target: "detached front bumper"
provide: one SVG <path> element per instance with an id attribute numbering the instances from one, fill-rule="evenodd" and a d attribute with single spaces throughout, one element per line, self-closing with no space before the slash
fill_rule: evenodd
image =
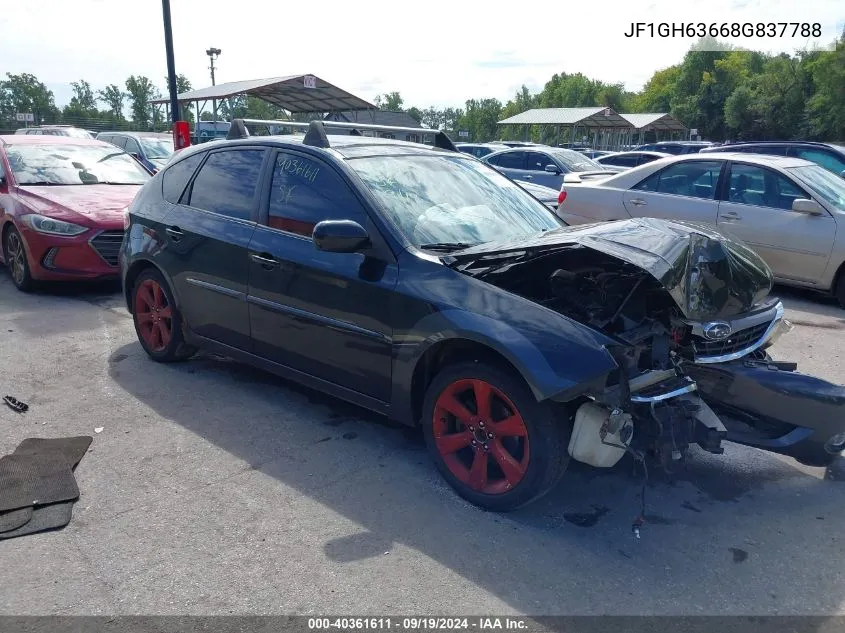
<path id="1" fill-rule="evenodd" d="M 717 364 L 689 364 L 684 367 L 686 373 L 697 382 L 699 395 L 716 412 L 728 431 L 728 440 L 790 456 L 807 465 L 826 466 L 845 448 L 845 388 L 818 378 L 784 368 L 786 364 L 745 359 Z"/>

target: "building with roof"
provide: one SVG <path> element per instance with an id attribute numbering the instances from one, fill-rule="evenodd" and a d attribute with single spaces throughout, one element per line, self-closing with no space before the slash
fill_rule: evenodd
<path id="1" fill-rule="evenodd" d="M 556 143 L 583 144 L 598 149 L 617 150 L 634 143 L 637 135 L 641 138 L 648 132 L 671 134 L 685 134 L 687 128 L 670 114 L 664 113 L 632 114 L 620 114 L 607 107 L 579 107 L 577 108 L 541 108 L 531 109 L 498 122 L 502 126 L 523 126 L 525 138 L 529 138 L 531 126 L 540 126 L 541 140 Z"/>
<path id="2" fill-rule="evenodd" d="M 194 105 L 196 109 L 196 120 L 200 122 L 202 112 L 211 103 L 214 122 L 218 115 L 217 109 L 218 103 L 240 96 L 252 96 L 277 106 L 291 114 L 308 113 L 319 119 L 327 113 L 350 111 L 378 110 L 376 106 L 313 75 L 294 75 L 288 76 L 230 82 L 190 91 L 177 95 L 177 99 L 182 107 Z M 149 102 L 155 106 L 164 106 L 167 111 L 166 119 L 169 119 L 169 98 L 162 98 Z M 233 104 L 229 100 L 230 110 Z"/>

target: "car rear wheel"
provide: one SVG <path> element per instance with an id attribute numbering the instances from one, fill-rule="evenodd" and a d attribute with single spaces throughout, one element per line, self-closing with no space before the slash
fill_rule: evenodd
<path id="1" fill-rule="evenodd" d="M 427 390 L 423 410 L 423 425 L 427 447 L 439 471 L 460 496 L 474 504 L 493 511 L 509 511 L 520 507 L 540 497 L 551 489 L 565 469 L 569 459 L 567 446 L 571 429 L 568 420 L 556 420 L 549 403 L 538 403 L 522 380 L 510 371 L 477 363 L 466 363 L 447 367 L 436 376 Z"/>
<path id="2" fill-rule="evenodd" d="M 132 297 L 132 315 L 139 341 L 146 352 L 153 360 L 160 362 L 173 362 L 187 359 L 195 353 L 196 349 L 185 342 L 182 327 L 182 318 L 177 308 L 168 284 L 157 270 L 149 269 L 140 274 L 135 281 Z"/>
<path id="3" fill-rule="evenodd" d="M 20 290 L 24 292 L 28 292 L 32 290 L 34 286 L 34 282 L 29 268 L 24 239 L 14 226 L 9 226 L 4 233 L 3 245 L 4 251 L 4 259 L 9 270 L 14 284 Z"/>

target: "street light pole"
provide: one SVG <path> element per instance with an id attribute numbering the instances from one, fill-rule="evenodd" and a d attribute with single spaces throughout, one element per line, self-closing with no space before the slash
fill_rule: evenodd
<path id="1" fill-rule="evenodd" d="M 162 0 L 163 20 L 164 24 L 168 77 L 168 84 L 170 100 L 171 118 L 175 125 L 180 119 L 179 106 L 177 94 L 177 87 L 172 34 L 170 6 L 170 0 Z"/>
<path id="2" fill-rule="evenodd" d="M 215 79 L 215 70 L 214 61 L 218 58 L 222 51 L 218 48 L 213 48 L 213 47 L 206 50 L 206 54 L 210 57 L 210 69 L 212 86 L 216 86 Z M 213 99 L 213 122 L 216 136 L 217 105 L 216 99 Z"/>

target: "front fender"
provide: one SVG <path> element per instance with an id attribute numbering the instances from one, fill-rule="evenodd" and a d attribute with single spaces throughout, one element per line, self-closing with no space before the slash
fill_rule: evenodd
<path id="1" fill-rule="evenodd" d="M 611 341 L 587 327 L 567 320 L 560 333 L 549 329 L 548 318 L 535 319 L 525 318 L 514 324 L 465 310 L 452 308 L 432 313 L 422 318 L 411 331 L 396 332 L 394 338 L 393 403 L 397 418 L 406 422 L 415 423 L 412 407 L 412 386 L 415 369 L 427 351 L 433 346 L 441 343 L 469 341 L 483 345 L 505 358 L 521 375 L 539 402 L 562 392 L 575 393 L 616 368 L 617 364 L 604 346 Z"/>

